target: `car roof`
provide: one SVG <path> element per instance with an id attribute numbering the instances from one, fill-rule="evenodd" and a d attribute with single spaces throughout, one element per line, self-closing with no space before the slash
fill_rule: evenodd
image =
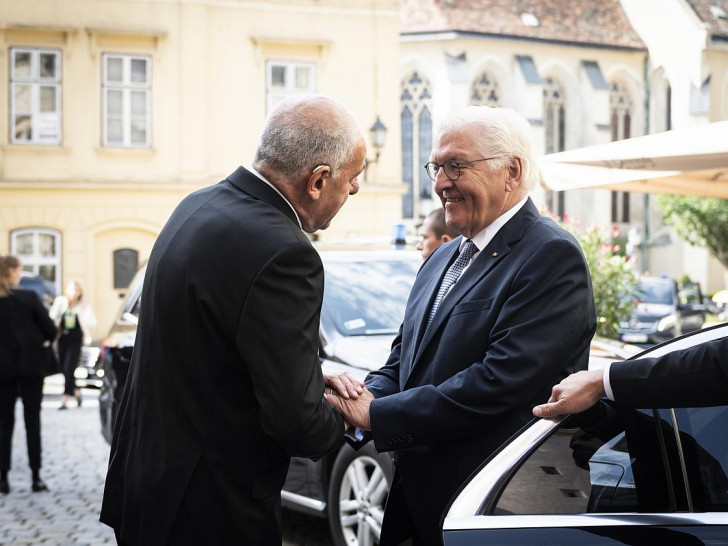
<path id="1" fill-rule="evenodd" d="M 319 250 L 319 254 L 324 262 L 385 261 L 421 261 L 421 255 L 419 251 L 405 250 Z"/>

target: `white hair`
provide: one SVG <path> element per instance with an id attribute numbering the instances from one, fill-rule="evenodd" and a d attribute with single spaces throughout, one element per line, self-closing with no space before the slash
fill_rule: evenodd
<path id="1" fill-rule="evenodd" d="M 304 175 L 311 173 L 316 166 L 325 164 L 331 167 L 333 176 L 353 157 L 358 143 L 364 138 L 361 127 L 351 111 L 334 99 L 321 95 L 312 95 L 308 94 L 290 98 L 283 101 L 271 112 L 265 122 L 254 161 L 254 167 L 263 165 L 291 180 L 295 180 Z"/>
<path id="2" fill-rule="evenodd" d="M 440 123 L 438 129 L 438 134 L 468 129 L 475 127 L 479 130 L 479 136 L 475 145 L 484 157 L 495 157 L 492 163 L 493 168 L 502 168 L 508 165 L 512 157 L 516 156 L 522 158 L 523 182 L 526 189 L 530 191 L 535 185 L 538 178 L 538 170 L 531 145 L 530 134 L 531 130 L 528 122 L 520 113 L 510 109 L 485 106 L 470 106 L 464 109 L 453 112 L 444 118 Z"/>

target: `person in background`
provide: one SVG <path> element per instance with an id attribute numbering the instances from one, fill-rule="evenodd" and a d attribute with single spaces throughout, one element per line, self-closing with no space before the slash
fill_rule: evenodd
<path id="1" fill-rule="evenodd" d="M 23 266 L 17 256 L 0 256 L 0 494 L 8 494 L 10 490 L 8 477 L 11 466 L 12 440 L 15 418 L 15 406 L 18 395 L 22 397 L 29 463 L 31 470 L 31 488 L 33 492 L 47 491 L 48 487 L 40 477 L 41 459 L 41 430 L 40 415 L 44 375 L 49 363 L 52 340 L 56 337 L 56 328 L 35 291 L 17 289 Z"/>
<path id="2" fill-rule="evenodd" d="M 446 223 L 463 234 L 435 250 L 418 271 L 406 308 L 404 319 L 386 365 L 366 377 L 367 390 L 354 400 L 326 393 L 327 399 L 342 412 L 347 422 L 368 433 L 378 451 L 394 451 L 396 463 L 381 529 L 381 545 L 395 545 L 412 538 L 415 546 L 442 545 L 441 518 L 450 499 L 467 477 L 503 443 L 529 421 L 534 404 L 547 400 L 553 385 L 573 371 L 587 368 L 590 343 L 597 326 L 589 269 L 577 240 L 550 219 L 540 215 L 529 195 L 538 178 L 528 121 L 513 110 L 475 106 L 452 114 L 442 121 L 430 162 L 425 167 L 445 210 Z"/>
<path id="3" fill-rule="evenodd" d="M 142 290 L 143 300 L 131 365 L 115 425 L 100 520 L 113 528 L 121 545 L 203 544 L 281 546 L 281 492 L 292 456 L 318 458 L 340 446 L 345 428 L 343 419 L 323 398 L 324 382 L 318 354 L 320 317 L 324 285 L 323 261 L 305 233 L 326 229 L 348 198 L 359 191 L 359 178 L 365 166 L 366 146 L 361 127 L 351 112 L 337 101 L 318 94 L 287 99 L 272 110 L 264 125 L 251 170 L 240 167 L 219 183 L 193 193 L 180 203 L 161 232 L 151 252 Z"/>
<path id="4" fill-rule="evenodd" d="M 620 405 L 638 408 L 694 407 L 728 405 L 728 338 L 709 341 L 689 348 L 671 352 L 659 357 L 638 359 L 612 363 L 603 370 L 583 371 L 568 376 L 552 389 L 552 394 L 548 402 L 533 408 L 534 416 L 544 418 L 565 414 L 580 413 L 590 408 L 605 396 Z"/>
<path id="5" fill-rule="evenodd" d="M 58 353 L 61 371 L 64 375 L 65 383 L 64 390 L 61 400 L 60 410 L 67 409 L 68 397 L 74 396 L 79 407 L 82 403 L 81 393 L 75 382 L 75 370 L 79 362 L 82 347 L 90 343 L 91 339 L 90 331 L 97 325 L 95 315 L 89 304 L 83 298 L 83 289 L 77 281 L 70 281 L 67 285 L 65 295 L 59 296 L 55 299 L 49 313 L 51 318 L 58 326 L 59 333 L 58 344 Z"/>
<path id="6" fill-rule="evenodd" d="M 458 231 L 448 226 L 445 221 L 445 212 L 444 208 L 438 208 L 431 211 L 425 218 L 420 229 L 420 239 L 417 245 L 417 250 L 421 251 L 423 260 L 427 259 L 434 250 L 441 245 L 450 241 L 459 235 Z"/>

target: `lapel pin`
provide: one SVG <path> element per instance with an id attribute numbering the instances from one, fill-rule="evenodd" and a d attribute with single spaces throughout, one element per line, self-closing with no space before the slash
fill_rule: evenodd
<path id="1" fill-rule="evenodd" d="M 498 252 L 493 252 L 492 255 L 492 257 L 496 257 L 498 256 Z"/>

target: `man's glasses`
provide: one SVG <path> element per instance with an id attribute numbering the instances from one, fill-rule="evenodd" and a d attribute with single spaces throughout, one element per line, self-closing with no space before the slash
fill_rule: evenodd
<path id="1" fill-rule="evenodd" d="M 433 182 L 435 182 L 440 169 L 444 169 L 444 173 L 448 179 L 454 182 L 458 180 L 461 175 L 461 166 L 477 162 L 491 160 L 500 156 L 494 156 L 492 157 L 469 161 L 461 162 L 453 160 L 449 160 L 441 164 L 434 162 L 427 163 L 424 167 L 428 175 Z"/>

